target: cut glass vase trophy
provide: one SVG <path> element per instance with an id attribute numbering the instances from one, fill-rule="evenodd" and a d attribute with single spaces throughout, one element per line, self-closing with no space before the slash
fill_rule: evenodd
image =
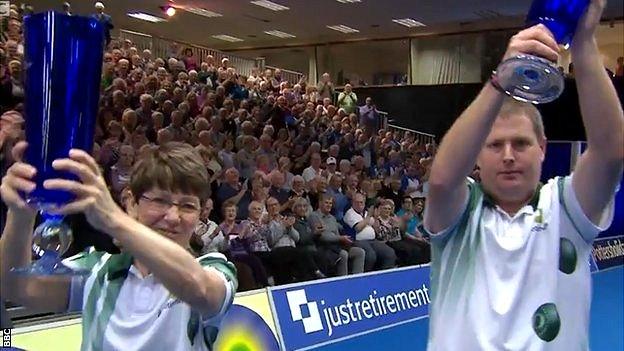
<path id="1" fill-rule="evenodd" d="M 35 190 L 26 196 L 26 200 L 40 212 L 42 222 L 34 231 L 32 244 L 33 262 L 29 267 L 12 267 L 12 273 L 24 275 L 74 275 L 87 273 L 71 269 L 62 264 L 62 256 L 68 249 L 72 240 L 72 233 L 63 216 L 49 214 L 49 210 L 74 200 L 74 195 L 64 191 L 43 189 L 43 182 L 48 179 L 59 178 L 77 180 L 75 176 L 66 172 L 57 171 L 52 168 L 52 163 L 55 159 L 68 158 L 69 150 L 75 148 L 91 152 L 92 148 L 98 107 L 104 42 L 102 27 L 95 18 L 70 16 L 55 12 L 45 12 L 27 16 L 24 20 L 25 114 L 25 127 L 27 146 L 24 161 L 37 169 Z"/>
<path id="2" fill-rule="evenodd" d="M 502 62 L 498 67 L 496 73 L 498 83 L 507 94 L 518 100 L 538 104 L 550 102 L 558 98 L 564 90 L 564 76 L 559 70 L 555 63 L 543 58 L 530 55 L 518 55 Z M 579 20 L 586 10 L 590 0 L 534 0 L 526 20 L 528 25 L 532 26 L 540 23 L 546 26 L 553 34 L 558 44 L 562 45 L 567 49 L 571 42 Z"/>

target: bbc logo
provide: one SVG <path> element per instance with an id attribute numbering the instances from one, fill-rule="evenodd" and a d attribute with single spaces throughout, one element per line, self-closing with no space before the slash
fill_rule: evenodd
<path id="1" fill-rule="evenodd" d="M 2 329 L 2 347 L 11 347 L 11 329 Z"/>

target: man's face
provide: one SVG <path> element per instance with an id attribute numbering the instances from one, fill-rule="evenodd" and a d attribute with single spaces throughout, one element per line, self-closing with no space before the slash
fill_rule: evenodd
<path id="1" fill-rule="evenodd" d="M 191 236 L 199 220 L 199 216 L 201 211 L 200 201 L 197 196 L 187 194 L 171 192 L 156 188 L 153 188 L 147 192 L 131 206 L 132 210 L 128 211 L 140 222 L 183 247 L 187 247 Z"/>
<path id="2" fill-rule="evenodd" d="M 280 207 L 280 205 L 277 199 L 274 198 L 270 198 L 266 201 L 267 211 L 270 216 L 273 216 L 279 213 Z"/>
<path id="3" fill-rule="evenodd" d="M 311 157 L 311 165 L 315 168 L 321 167 L 320 166 L 321 162 L 321 158 L 320 155 L 316 154 L 313 154 Z"/>
<path id="4" fill-rule="evenodd" d="M 331 177 L 330 184 L 334 189 L 338 189 L 341 187 L 342 183 L 342 179 L 340 176 L 336 175 L 335 175 Z"/>
<path id="5" fill-rule="evenodd" d="M 369 97 L 370 98 L 366 98 L 366 105 L 369 106 L 372 104 L 372 99 Z"/>
<path id="6" fill-rule="evenodd" d="M 306 215 L 307 210 L 307 206 L 305 202 L 299 201 L 301 202 L 297 202 L 294 206 L 294 214 L 300 217 L 305 217 Z"/>
<path id="7" fill-rule="evenodd" d="M 174 111 L 171 116 L 172 120 L 172 124 L 177 127 L 181 127 L 183 123 L 183 114 L 179 111 Z"/>
<path id="8" fill-rule="evenodd" d="M 333 205 L 333 201 L 332 198 L 328 197 L 321 202 L 320 207 L 321 212 L 325 214 L 329 214 L 331 211 Z"/>
<path id="9" fill-rule="evenodd" d="M 226 182 L 231 185 L 235 185 L 238 183 L 239 177 L 238 171 L 234 169 L 229 169 L 226 174 Z"/>
<path id="10" fill-rule="evenodd" d="M 413 205 L 413 201 L 411 198 L 407 198 L 403 200 L 402 204 L 402 208 L 407 212 L 408 212 L 412 211 L 414 204 Z"/>
<path id="11" fill-rule="evenodd" d="M 364 212 L 365 205 L 365 201 L 364 197 L 360 195 L 357 195 L 353 198 L 352 202 L 354 210 L 361 213 L 363 210 Z"/>
<path id="12" fill-rule="evenodd" d="M 544 159 L 546 139 L 538 140 L 529 118 L 522 115 L 503 118 L 497 118 L 478 157 L 477 162 L 480 168 L 480 175 L 484 189 L 498 201 L 507 202 L 521 202 L 529 198 L 536 188 L 541 174 L 541 165 Z"/>
<path id="13" fill-rule="evenodd" d="M 122 57 L 122 52 L 118 49 L 114 49 L 112 52 L 112 54 L 114 62 L 118 62 Z"/>
<path id="14" fill-rule="evenodd" d="M 146 111 L 150 111 L 151 109 L 152 104 L 152 100 L 148 98 L 142 98 L 140 101 L 142 109 Z"/>

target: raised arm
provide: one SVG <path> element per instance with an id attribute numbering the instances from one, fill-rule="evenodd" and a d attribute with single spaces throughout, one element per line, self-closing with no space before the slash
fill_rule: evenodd
<path id="1" fill-rule="evenodd" d="M 621 176 L 624 159 L 624 116 L 621 103 L 618 98 L 615 89 L 604 68 L 594 34 L 606 2 L 602 0 L 592 0 L 587 12 L 580 22 L 572 44 L 571 52 L 573 61 L 575 65 L 575 75 L 579 98 L 579 102 L 587 138 L 587 149 L 580 158 L 575 168 L 572 184 L 576 196 L 584 212 L 593 223 L 598 224 L 601 215 L 613 195 Z"/>
<path id="2" fill-rule="evenodd" d="M 454 123 L 445 136 L 433 163 L 429 180 L 429 189 L 425 219 L 425 227 L 430 231 L 435 233 L 445 229 L 460 215 L 467 196 L 466 177 L 472 171 L 479 153 L 501 108 L 505 95 L 488 82 L 470 105 Z M 524 53 L 544 57 L 556 62 L 558 58 L 558 47 L 551 34 L 545 26 L 537 25 L 520 32 L 511 39 L 503 60 Z"/>
<path id="3" fill-rule="evenodd" d="M 220 275 L 213 270 L 205 270 L 185 248 L 132 218 L 124 212 L 113 201 L 99 172 L 97 164 L 94 159 L 82 150 L 70 150 L 70 159 L 54 160 L 53 167 L 58 170 L 70 172 L 78 176 L 81 182 L 58 179 L 44 181 L 44 188 L 69 191 L 75 193 L 78 198 L 57 210 L 59 214 L 84 213 L 90 224 L 117 240 L 124 249 L 136 260 L 147 267 L 162 283 L 170 292 L 204 315 L 210 316 L 218 313 L 227 295 L 226 287 Z"/>
<path id="4" fill-rule="evenodd" d="M 36 212 L 28 207 L 19 192 L 28 193 L 35 189 L 35 184 L 31 180 L 36 171 L 33 166 L 18 162 L 11 166 L 2 180 L 0 191 L 3 200 L 9 208 L 3 233 L 0 242 L 0 295 L 16 303 L 32 308 L 58 312 L 66 310 L 69 296 L 70 281 L 61 279 L 44 279 L 29 277 L 18 277 L 10 272 L 11 268 L 28 266 L 31 262 L 31 255 L 32 233 L 35 220 Z M 20 142 L 13 149 L 15 158 L 19 161 L 26 147 L 26 142 Z"/>

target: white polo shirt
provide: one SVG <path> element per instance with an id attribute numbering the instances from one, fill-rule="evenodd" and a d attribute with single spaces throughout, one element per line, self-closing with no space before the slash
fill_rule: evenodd
<path id="1" fill-rule="evenodd" d="M 93 257 L 82 259 L 69 258 L 75 264 L 94 264 L 92 272 L 88 277 L 73 279 L 69 303 L 69 310 L 83 310 L 83 320 L 82 351 L 109 350 L 176 350 L 210 351 L 217 335 L 221 320 L 232 302 L 237 285 L 235 268 L 221 253 L 212 253 L 202 256 L 197 259 L 204 269 L 217 271 L 226 288 L 226 295 L 219 313 L 214 316 L 202 316 L 188 305 L 174 296 L 151 274 L 144 277 L 132 263 L 131 258 L 128 254 L 113 255 L 98 253 L 91 253 L 100 258 L 94 260 Z"/>
<path id="2" fill-rule="evenodd" d="M 469 182 L 469 197 L 463 213 L 454 225 L 432 236 L 431 290 L 433 294 L 430 317 L 429 351 L 449 350 L 588 350 L 589 315 L 591 295 L 591 281 L 588 261 L 592 242 L 599 232 L 607 228 L 613 218 L 613 203 L 609 206 L 597 227 L 584 214 L 576 198 L 569 177 L 551 180 L 539 190 L 534 200 L 512 217 L 489 201 L 478 183 Z"/>
<path id="3" fill-rule="evenodd" d="M 364 216 L 368 214 L 365 212 L 363 216 L 358 213 L 351 207 L 344 215 L 343 220 L 346 224 L 355 230 L 355 226 L 360 222 L 364 220 Z M 374 228 L 370 225 L 366 225 L 362 230 L 356 233 L 356 241 L 367 240 L 375 240 L 375 232 Z"/>

